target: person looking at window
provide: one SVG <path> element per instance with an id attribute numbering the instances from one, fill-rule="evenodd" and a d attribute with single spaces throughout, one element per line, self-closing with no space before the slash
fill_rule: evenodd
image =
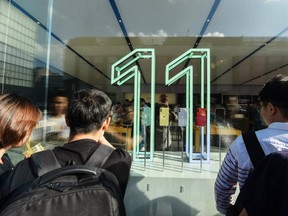
<path id="1" fill-rule="evenodd" d="M 11 148 L 22 147 L 28 140 L 34 128 L 42 116 L 40 109 L 35 105 L 28 99 L 22 96 L 11 93 L 0 94 L 0 174 L 4 173 L 5 171 L 13 169 L 14 166 L 6 152 Z"/>
<path id="2" fill-rule="evenodd" d="M 263 150 L 266 155 L 276 151 L 288 150 L 288 76 L 281 75 L 277 75 L 267 82 L 259 93 L 258 111 L 268 128 L 256 131 L 256 135 Z M 254 168 L 250 159 L 242 137 L 240 134 L 230 146 L 217 176 L 214 189 L 215 193 L 216 204 L 217 210 L 223 214 L 225 214 L 231 204 L 232 196 L 235 193 L 237 184 L 238 182 L 241 190 L 250 172 L 252 172 Z"/>

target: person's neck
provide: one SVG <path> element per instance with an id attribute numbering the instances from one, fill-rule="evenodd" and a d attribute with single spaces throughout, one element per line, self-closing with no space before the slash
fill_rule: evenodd
<path id="1" fill-rule="evenodd" d="M 101 134 L 98 130 L 98 132 L 85 133 L 81 134 L 70 135 L 69 140 L 69 142 L 76 141 L 83 139 L 91 139 L 97 142 L 98 142 Z"/>
<path id="2" fill-rule="evenodd" d="M 61 118 L 65 116 L 65 114 L 56 114 L 52 117 L 57 118 Z"/>
<path id="3" fill-rule="evenodd" d="M 279 114 L 274 115 L 272 119 L 271 120 L 270 124 L 273 123 L 277 122 L 284 123 L 288 123 L 288 118 L 285 118 L 282 114 L 278 113 Z"/>

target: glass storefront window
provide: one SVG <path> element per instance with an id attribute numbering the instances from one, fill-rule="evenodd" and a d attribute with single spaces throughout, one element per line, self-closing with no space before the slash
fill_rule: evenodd
<path id="1" fill-rule="evenodd" d="M 176 183 L 174 178 L 186 185 L 186 179 L 200 178 L 202 174 L 209 176 L 203 181 L 208 184 L 207 195 L 213 189 L 212 185 L 227 148 L 240 133 L 264 128 L 255 106 L 258 100 L 258 92 L 266 81 L 277 74 L 286 74 L 288 57 L 287 53 L 288 15 L 286 11 L 288 4 L 286 0 L 232 1 L 211 0 L 205 1 L 171 0 L 148 1 L 134 0 L 121 1 L 83 0 L 40 1 L 28 0 L 0 0 L 0 81 L 1 93 L 14 92 L 31 98 L 43 111 L 43 121 L 51 111 L 51 97 L 60 90 L 65 91 L 69 97 L 73 91 L 84 88 L 97 88 L 107 93 L 115 104 L 124 104 L 125 100 L 131 103 L 143 98 L 147 106 L 151 107 L 151 100 L 155 105 L 155 120 L 154 146 L 150 142 L 150 124 L 145 130 L 146 147 L 136 147 L 144 152 L 139 161 L 133 161 L 132 173 L 134 186 L 137 187 L 137 177 L 140 182 L 137 188 L 147 196 L 140 207 L 147 204 L 147 200 L 157 200 L 161 195 L 148 189 L 154 180 L 165 176 L 172 189 Z M 153 80 L 151 73 L 151 60 L 143 58 L 135 63 L 140 74 L 140 98 L 135 98 L 135 81 L 131 79 L 119 86 L 111 83 L 112 64 L 137 49 L 153 49 L 155 53 L 155 94 L 151 95 L 151 84 Z M 206 76 L 201 75 L 202 65 L 198 59 L 188 59 L 172 70 L 174 75 L 189 66 L 193 66 L 192 79 L 192 88 L 187 91 L 185 76 L 169 86 L 165 82 L 165 71 L 168 64 L 191 48 L 210 50 L 209 82 Z M 192 134 L 187 133 L 186 126 L 179 125 L 179 117 L 184 118 L 187 100 L 192 100 L 193 127 L 196 123 L 197 108 L 209 108 L 207 115 L 210 119 L 205 128 L 194 127 Z M 178 193 L 174 191 L 175 197 L 203 215 L 217 214 L 212 199 L 204 196 L 194 206 L 186 200 L 190 195 L 195 202 L 198 195 Z M 133 155 L 133 137 L 132 123 L 119 125 L 115 119 L 113 127 L 119 126 L 120 135 L 125 137 L 125 141 L 120 141 L 112 133 L 107 135 L 116 146 L 126 148 L 130 142 L 129 150 Z M 192 142 L 193 152 L 211 151 L 211 161 L 201 155 L 193 164 L 187 155 L 187 140 Z M 169 124 L 165 127 L 160 125 L 161 109 L 164 105 L 169 107 Z M 136 208 L 131 207 L 135 191 L 129 190 L 126 202 L 130 207 L 128 214 L 133 215 Z M 22 149 L 15 149 L 10 151 L 16 161 L 20 159 Z M 145 153 L 154 154 L 153 161 L 145 160 Z M 206 201 L 211 203 L 211 208 L 205 212 L 203 205 Z M 43 144 L 49 143 L 43 134 Z M 208 96 L 206 89 L 208 85 L 210 89 Z M 126 109 L 131 111 L 131 104 Z"/>

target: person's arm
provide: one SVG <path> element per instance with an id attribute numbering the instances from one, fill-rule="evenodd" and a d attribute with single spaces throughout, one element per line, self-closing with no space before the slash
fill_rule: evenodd
<path id="1" fill-rule="evenodd" d="M 238 165 L 236 160 L 230 148 L 229 149 L 225 157 L 222 165 L 217 176 L 214 188 L 216 202 L 216 206 L 217 210 L 223 214 L 226 214 L 226 212 L 229 207 L 232 200 L 232 196 L 235 192 L 237 187 L 238 175 Z"/>

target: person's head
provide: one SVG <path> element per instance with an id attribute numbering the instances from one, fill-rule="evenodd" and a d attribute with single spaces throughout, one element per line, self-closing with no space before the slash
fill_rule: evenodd
<path id="1" fill-rule="evenodd" d="M 69 103 L 68 110 L 66 114 L 66 118 L 67 124 L 70 128 L 70 135 L 81 134 L 86 134 L 91 132 L 100 130 L 103 125 L 103 123 L 108 121 L 108 126 L 110 121 L 110 115 L 112 103 L 110 99 L 104 92 L 94 89 L 84 89 L 75 92 L 72 97 Z"/>
<path id="2" fill-rule="evenodd" d="M 146 102 L 144 98 L 140 98 L 140 107 L 141 107 L 145 106 Z"/>
<path id="3" fill-rule="evenodd" d="M 63 90 L 59 90 L 53 95 L 52 100 L 51 106 L 52 108 L 52 114 L 55 116 L 61 116 L 65 114 L 67 110 L 68 106 L 68 97 L 65 91 Z"/>
<path id="4" fill-rule="evenodd" d="M 34 128 L 42 116 L 40 109 L 35 105 L 28 99 L 19 95 L 6 93 L 0 95 L 0 148 L 8 149 L 12 147 L 19 147 L 26 143 L 32 132 Z"/>
<path id="5" fill-rule="evenodd" d="M 288 93 L 287 95 L 288 89 L 288 76 L 286 76 L 279 74 L 267 82 L 259 93 L 259 100 L 258 109 L 261 114 L 262 118 L 268 126 L 270 123 L 278 121 L 279 122 L 284 122 L 288 121 Z"/>
<path id="6" fill-rule="evenodd" d="M 130 102 L 129 99 L 125 99 L 124 102 L 123 106 L 124 105 L 125 106 L 129 106 Z"/>

